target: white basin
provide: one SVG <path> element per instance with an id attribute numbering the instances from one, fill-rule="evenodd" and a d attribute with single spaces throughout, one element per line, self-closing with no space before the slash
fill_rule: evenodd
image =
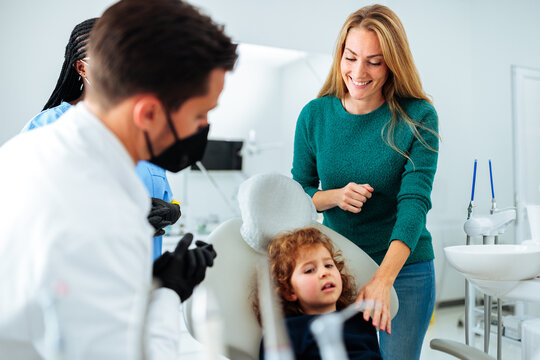
<path id="1" fill-rule="evenodd" d="M 478 289 L 485 294 L 491 296 L 498 298 L 502 298 L 504 297 L 518 286 L 520 284 L 535 280 L 513 281 L 486 280 L 474 279 L 470 278 L 469 281 Z"/>
<path id="2" fill-rule="evenodd" d="M 469 279 L 500 281 L 515 281 L 531 279 L 536 277 L 540 272 L 540 244 L 522 245 L 499 244 L 501 245 L 470 245 L 452 246 L 444 248 L 445 254 L 450 264 L 457 270 Z"/>

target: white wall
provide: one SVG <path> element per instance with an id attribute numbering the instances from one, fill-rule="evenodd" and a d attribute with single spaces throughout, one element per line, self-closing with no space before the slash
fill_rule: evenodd
<path id="1" fill-rule="evenodd" d="M 2 117 L 0 121 L 0 145 L 19 132 L 26 122 L 43 108 L 57 81 L 63 61 L 64 51 L 72 29 L 78 23 L 86 19 L 99 16 L 113 1 L 103 0 L 88 1 L 54 0 L 49 1 L 27 0 L 14 1 L 8 0 L 0 2 L 0 106 L 2 110 Z"/>
<path id="2" fill-rule="evenodd" d="M 532 0 L 408 0 L 380 1 L 392 7 L 402 20 L 407 31 L 411 47 L 426 90 L 432 97 L 439 114 L 442 139 L 438 170 L 432 198 L 433 208 L 428 219 L 437 247 L 465 241 L 461 228 L 470 196 L 473 160 L 479 158 L 476 200 L 478 212 L 487 212 L 490 202 L 487 160 L 492 159 L 494 168 L 496 197 L 501 208 L 513 204 L 511 118 L 510 65 L 515 64 L 540 69 L 540 2 Z M 19 1 L 3 1 L 0 6 L 0 100 L 4 114 L 0 124 L 0 144 L 16 134 L 32 115 L 39 111 L 53 88 L 60 69 L 65 43 L 74 24 L 86 18 L 99 15 L 112 1 L 86 1 L 72 0 L 40 1 L 23 0 Z M 332 53 L 337 33 L 347 14 L 372 1 L 344 0 L 333 2 L 318 0 L 275 0 L 270 2 L 261 0 L 193 0 L 219 22 L 226 24 L 226 30 L 236 41 L 294 49 L 328 55 Z M 299 106 L 284 100 L 280 118 L 268 122 L 279 121 L 285 145 L 277 171 L 287 172 L 289 141 L 285 137 L 291 131 Z M 293 91 L 299 81 L 285 76 L 282 85 L 286 91 Z M 231 114 L 249 112 L 252 107 L 246 103 L 247 108 L 231 109 Z M 314 95 L 318 89 L 301 96 Z M 505 236 L 507 242 L 512 236 Z"/>

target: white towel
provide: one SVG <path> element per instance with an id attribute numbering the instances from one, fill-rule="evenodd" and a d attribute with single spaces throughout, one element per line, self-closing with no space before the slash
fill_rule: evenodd
<path id="1" fill-rule="evenodd" d="M 311 225 L 316 221 L 317 213 L 311 199 L 304 191 L 299 183 L 288 177 L 277 173 L 269 173 L 252 176 L 240 185 L 238 199 L 243 223 L 240 230 L 243 239 L 257 252 L 265 253 L 270 240 L 279 233 Z"/>

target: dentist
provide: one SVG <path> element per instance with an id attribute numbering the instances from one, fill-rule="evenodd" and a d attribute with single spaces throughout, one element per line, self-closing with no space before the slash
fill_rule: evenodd
<path id="1" fill-rule="evenodd" d="M 17 136 L 0 148 L 0 166 L 10 171 L 0 181 L 0 351 L 6 358 L 124 359 L 176 359 L 178 354 L 178 306 L 204 278 L 206 267 L 212 265 L 215 254 L 210 245 L 198 241 L 193 249 L 188 249 L 193 238 L 189 235 L 181 240 L 176 250 L 157 259 L 152 270 L 152 248 L 150 239 L 155 231 L 146 220 L 151 204 L 145 189 L 135 172 L 135 163 L 145 160 L 175 173 L 202 158 L 209 131 L 207 113 L 216 106 L 224 85 L 225 73 L 233 68 L 237 58 L 236 46 L 212 20 L 187 3 L 171 0 L 131 0 L 118 2 L 105 11 L 92 30 L 88 52 L 92 61 L 87 71 L 91 84 L 84 99 L 53 124 Z M 152 290 L 152 272 L 163 286 Z"/>
<path id="2" fill-rule="evenodd" d="M 63 65 L 55 87 L 52 93 L 41 112 L 32 118 L 23 128 L 22 132 L 29 131 L 52 123 L 59 119 L 64 113 L 79 102 L 84 100 L 87 87 L 91 86 L 86 69 L 90 61 L 87 55 L 87 44 L 91 30 L 98 18 L 90 18 L 76 25 L 71 34 L 65 52 Z M 172 192 L 167 179 L 165 170 L 146 161 L 140 161 L 135 168 L 138 175 L 143 182 L 149 194 L 152 198 L 152 207 L 148 219 L 155 229 L 153 244 L 153 258 L 160 256 L 162 252 L 162 236 L 165 232 L 163 228 L 175 222 L 180 216 L 179 206 L 171 203 L 172 197 Z"/>

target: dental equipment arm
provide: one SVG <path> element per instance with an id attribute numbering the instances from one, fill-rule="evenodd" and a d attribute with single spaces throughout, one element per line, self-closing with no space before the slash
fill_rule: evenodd
<path id="1" fill-rule="evenodd" d="M 264 352 L 266 360 L 294 360 L 294 355 L 291 348 L 283 318 L 282 312 L 280 308 L 276 293 L 271 278 L 269 264 L 267 258 L 264 258 L 259 261 L 257 272 L 258 276 L 258 288 L 262 322 L 264 329 Z"/>
<path id="2" fill-rule="evenodd" d="M 344 321 L 343 317 L 338 314 L 340 313 L 330 313 L 321 316 L 312 322 L 310 328 L 316 340 L 319 347 L 322 360 L 346 360 L 348 358 L 345 346 L 343 342 L 343 326 Z"/>
<path id="3" fill-rule="evenodd" d="M 464 227 L 468 239 L 472 236 L 482 236 L 484 245 L 492 241 L 496 244 L 498 235 L 504 233 L 507 228 L 516 218 L 516 212 L 515 208 L 510 208 L 497 211 L 492 207 L 491 215 L 472 217 L 465 222 Z M 484 294 L 484 351 L 487 353 L 489 349 L 489 343 L 491 308 L 491 297 Z M 501 319 L 498 319 L 498 340 L 502 335 Z M 500 341 L 498 341 L 498 346 L 497 350 L 500 358 L 501 349 L 500 346 Z M 466 307 L 466 314 L 469 314 L 468 301 Z M 498 315 L 501 314 L 500 304 L 498 304 Z M 468 316 L 466 319 L 466 330 L 468 330 Z M 468 299 L 468 286 L 466 289 L 466 299 Z M 493 207 L 495 203 L 493 197 L 492 201 Z M 466 340 L 469 340 L 467 335 Z"/>
<path id="4" fill-rule="evenodd" d="M 487 216 L 474 216 L 465 222 L 464 226 L 464 230 L 468 236 L 484 236 L 490 239 L 505 232 L 506 228 L 516 219 L 516 212 L 515 208 L 508 208 L 496 212 Z"/>
<path id="5" fill-rule="evenodd" d="M 476 173 L 476 159 L 473 178 L 473 186 L 470 205 L 469 206 L 468 217 L 464 225 L 464 230 L 467 236 L 467 245 L 469 245 L 471 236 L 482 236 L 484 246 L 490 242 L 498 243 L 498 235 L 504 233 L 509 225 L 516 220 L 516 209 L 513 207 L 499 210 L 496 207 L 496 202 L 494 193 L 493 176 L 491 160 L 489 160 L 490 183 L 491 189 L 491 204 L 490 215 L 471 217 L 472 213 L 472 204 L 474 197 L 474 188 Z M 463 351 L 469 348 L 469 324 L 471 311 L 470 306 L 469 284 L 466 279 L 465 298 L 465 335 L 466 345 L 461 345 L 444 340 L 438 340 L 431 343 L 431 347 L 437 350 L 444 351 L 459 357 L 450 351 L 457 346 L 461 346 Z M 490 295 L 484 294 L 484 353 L 488 354 L 489 348 L 492 300 Z M 497 359 L 501 359 L 502 353 L 501 349 L 502 335 L 502 306 L 499 299 L 497 303 L 498 328 L 497 335 Z M 462 357 L 466 359 L 469 357 Z"/>
<path id="6" fill-rule="evenodd" d="M 374 305 L 367 306 L 365 302 L 356 302 L 341 311 L 325 314 L 317 318 L 311 323 L 310 328 L 316 340 L 320 350 L 322 360 L 344 360 L 348 359 L 347 351 L 346 350 L 343 339 L 343 333 L 344 323 L 359 312 L 367 308 L 373 309 Z"/>

